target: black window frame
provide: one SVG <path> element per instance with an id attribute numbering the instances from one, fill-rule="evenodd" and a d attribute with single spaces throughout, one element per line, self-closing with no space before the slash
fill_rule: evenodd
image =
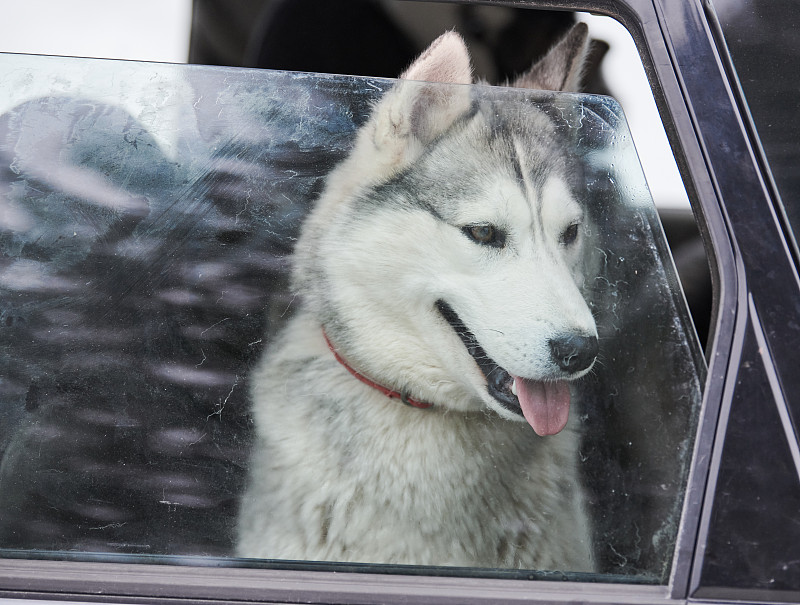
<path id="1" fill-rule="evenodd" d="M 592 1 L 482 0 L 483 4 L 582 11 L 611 16 L 623 24 L 635 40 L 710 258 L 716 303 L 706 355 L 710 365 L 669 584 L 665 586 L 389 575 L 281 569 L 253 569 L 226 567 L 176 566 L 137 563 L 87 562 L 0 558 L 0 597 L 138 602 L 158 600 L 191 599 L 211 602 L 430 603 L 533 602 L 652 603 L 691 598 L 698 591 L 716 473 L 745 330 L 751 320 L 748 304 L 751 299 L 762 306 L 762 315 L 771 302 L 751 292 L 752 278 L 745 270 L 751 256 L 735 242 L 738 230 L 758 208 L 771 207 L 770 190 L 758 167 L 764 165 L 729 80 L 721 44 L 709 22 L 713 7 L 698 0 L 602 0 Z M 779 218 L 773 213 L 757 224 L 764 234 L 781 233 Z M 740 198 L 747 194 L 754 209 L 745 208 Z M 792 386 L 800 380 L 800 373 L 785 385 Z M 731 154 L 740 160 L 734 166 Z"/>

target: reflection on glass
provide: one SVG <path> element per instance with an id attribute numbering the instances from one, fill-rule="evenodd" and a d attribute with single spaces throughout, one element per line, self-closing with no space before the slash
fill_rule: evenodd
<path id="1" fill-rule="evenodd" d="M 705 370 L 628 131 L 615 101 L 603 97 L 476 86 L 449 86 L 349 77 L 17 56 L 0 57 L 0 372 L 0 545 L 9 556 L 114 553 L 315 560 L 595 572 L 624 581 L 665 582 L 668 574 Z M 408 97 L 461 109 L 418 147 L 394 149 L 406 158 L 400 170 L 388 169 L 365 132 L 400 89 Z M 386 544 L 401 531 L 407 551 L 384 561 L 358 550 L 359 543 Z M 445 523 L 463 525 L 445 557 L 431 539 Z M 284 546 L 314 539 L 337 548 L 297 550 Z M 277 528 L 283 536 L 255 549 L 249 541 Z M 290 286 L 291 255 L 298 240 L 302 260 Z M 554 361 L 565 382 L 535 368 Z M 387 511 L 417 511 L 379 525 Z M 557 533 L 551 513 L 568 511 Z M 550 500 L 544 515 L 532 493 Z M 534 541 L 531 526 L 550 537 Z M 347 498 L 325 498 L 334 487 Z"/>

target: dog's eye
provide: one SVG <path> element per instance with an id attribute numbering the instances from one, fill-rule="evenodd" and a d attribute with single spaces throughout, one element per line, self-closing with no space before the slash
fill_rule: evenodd
<path id="1" fill-rule="evenodd" d="M 468 225 L 462 228 L 463 232 L 471 239 L 475 242 L 483 245 L 487 245 L 500 248 L 505 245 L 505 233 L 501 230 L 490 224 L 477 224 L 475 225 Z"/>
<path id="2" fill-rule="evenodd" d="M 573 223 L 567 227 L 561 235 L 560 242 L 564 245 L 568 246 L 574 243 L 578 236 L 579 232 L 580 223 Z"/>

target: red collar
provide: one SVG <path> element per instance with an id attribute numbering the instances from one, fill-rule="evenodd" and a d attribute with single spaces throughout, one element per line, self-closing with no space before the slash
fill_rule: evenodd
<path id="1" fill-rule="evenodd" d="M 365 384 L 379 391 L 386 396 L 393 399 L 399 399 L 405 404 L 416 408 L 425 409 L 432 407 L 434 404 L 419 401 L 412 398 L 404 393 L 391 390 L 371 380 L 358 372 L 349 365 L 340 355 L 334 347 L 323 330 L 323 335 L 329 348 L 334 355 L 337 361 L 347 369 L 349 373 Z"/>

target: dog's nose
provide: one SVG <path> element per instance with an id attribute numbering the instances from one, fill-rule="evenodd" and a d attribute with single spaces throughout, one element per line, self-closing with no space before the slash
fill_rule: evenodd
<path id="1" fill-rule="evenodd" d="M 571 334 L 554 338 L 549 341 L 552 357 L 559 368 L 566 372 L 575 373 L 590 367 L 597 355 L 599 350 L 598 339 L 594 336 L 589 337 Z"/>

